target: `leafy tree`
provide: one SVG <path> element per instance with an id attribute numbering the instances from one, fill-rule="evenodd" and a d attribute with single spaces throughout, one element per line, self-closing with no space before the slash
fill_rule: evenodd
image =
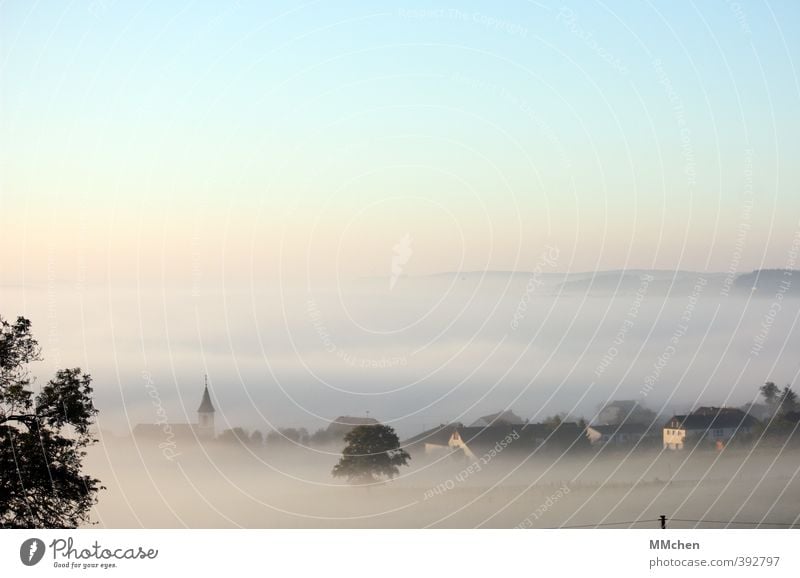
<path id="1" fill-rule="evenodd" d="M 780 389 L 776 386 L 774 382 L 766 382 L 760 389 L 761 394 L 764 399 L 766 404 L 771 410 L 775 410 L 779 401 Z"/>
<path id="2" fill-rule="evenodd" d="M 240 427 L 235 427 L 231 429 L 226 429 L 222 431 L 218 438 L 218 441 L 224 443 L 230 443 L 247 444 L 250 439 L 246 431 Z"/>
<path id="3" fill-rule="evenodd" d="M 401 449 L 398 437 L 392 427 L 378 424 L 357 426 L 346 435 L 344 440 L 347 444 L 342 453 L 342 457 L 332 470 L 332 476 L 337 477 L 346 477 L 349 481 L 366 482 L 375 481 L 384 475 L 390 479 L 399 474 L 399 466 L 407 465 L 410 456 L 405 450 Z"/>
<path id="4" fill-rule="evenodd" d="M 254 446 L 258 446 L 258 447 L 262 446 L 264 442 L 264 438 L 262 432 L 258 430 L 254 430 L 250 436 L 250 444 Z"/>
<path id="5" fill-rule="evenodd" d="M 102 488 L 100 481 L 82 473 L 85 448 L 96 441 L 89 429 L 97 412 L 92 403 L 91 377 L 77 368 L 59 370 L 35 397 L 30 388 L 29 363 L 39 360 L 40 349 L 30 330 L 31 322 L 21 316 L 12 324 L 0 317 L 0 528 L 72 528 L 88 521 L 90 509 L 96 502 L 96 494 Z"/>
<path id="6" fill-rule="evenodd" d="M 783 415 L 794 411 L 798 408 L 797 395 L 787 384 L 780 393 L 778 405 L 780 413 Z"/>
<path id="7" fill-rule="evenodd" d="M 774 382 L 768 382 L 759 389 L 769 409 L 770 414 L 776 418 L 780 419 L 784 416 L 797 410 L 798 406 L 797 394 L 788 385 L 781 389 L 776 386 Z"/>
<path id="8" fill-rule="evenodd" d="M 335 440 L 335 436 L 325 428 L 321 428 L 316 431 L 310 436 L 309 441 L 312 445 L 321 446 L 333 443 Z"/>
<path id="9" fill-rule="evenodd" d="M 266 439 L 267 445 L 303 445 L 307 444 L 309 437 L 307 430 L 304 428 L 285 428 L 277 430 L 273 430 L 268 433 Z"/>

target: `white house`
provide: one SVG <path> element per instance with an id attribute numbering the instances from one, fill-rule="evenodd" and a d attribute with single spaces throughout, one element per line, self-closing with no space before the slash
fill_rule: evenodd
<path id="1" fill-rule="evenodd" d="M 715 442 L 719 445 L 727 444 L 735 435 L 747 434 L 752 433 L 753 429 L 757 422 L 752 416 L 736 408 L 702 407 L 689 414 L 673 416 L 663 428 L 663 448 L 673 450 L 681 450 L 688 444 L 695 444 L 704 440 Z"/>

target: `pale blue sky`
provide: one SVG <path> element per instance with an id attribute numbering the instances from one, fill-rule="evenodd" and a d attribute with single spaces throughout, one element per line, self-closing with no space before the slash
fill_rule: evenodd
<path id="1" fill-rule="evenodd" d="M 26 208 L 28 233 L 81 222 L 88 243 L 134 241 L 142 223 L 167 214 L 177 235 L 185 237 L 180 220 L 198 214 L 206 227 L 226 210 L 229 228 L 249 232 L 238 253 L 252 252 L 249 243 L 273 248 L 283 237 L 288 255 L 308 256 L 308 239 L 317 220 L 330 229 L 330 243 L 340 242 L 347 223 L 363 209 L 388 198 L 405 199 L 388 210 L 369 216 L 370 224 L 357 234 L 380 247 L 419 227 L 423 239 L 455 220 L 464 236 L 492 249 L 486 256 L 467 247 L 466 268 L 530 269 L 521 249 L 557 243 L 570 257 L 558 266 L 563 270 L 639 266 L 727 270 L 747 194 L 754 200 L 743 268 L 781 265 L 800 216 L 798 37 L 799 8 L 796 2 L 691 2 L 459 3 L 458 8 L 434 3 L 308 2 L 176 2 L 142 3 L 95 0 L 83 2 L 2 3 L 3 204 Z M 460 239 L 446 238 L 427 260 L 418 256 L 413 274 L 459 268 Z M 384 265 L 354 260 L 348 275 L 374 274 Z M 113 239 L 98 224 L 115 221 Z M 393 229 L 403 208 L 409 217 Z M 753 166 L 750 186 L 744 168 Z M 54 210 L 48 221 L 40 208 Z"/>

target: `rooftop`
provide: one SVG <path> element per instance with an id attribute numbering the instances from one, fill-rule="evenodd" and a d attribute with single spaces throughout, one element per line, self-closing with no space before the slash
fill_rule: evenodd
<path id="1" fill-rule="evenodd" d="M 703 407 L 690 414 L 673 416 L 665 426 L 665 428 L 670 428 L 692 430 L 705 430 L 713 428 L 737 428 L 741 427 L 748 428 L 756 424 L 757 420 L 750 415 L 737 408 L 719 408 Z"/>

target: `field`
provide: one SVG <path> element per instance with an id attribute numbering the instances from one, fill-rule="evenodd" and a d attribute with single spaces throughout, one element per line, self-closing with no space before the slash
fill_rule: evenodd
<path id="1" fill-rule="evenodd" d="M 415 528 L 427 527 L 488 528 L 586 526 L 654 528 L 660 515 L 667 515 L 669 527 L 724 527 L 730 522 L 742 522 L 731 527 L 753 527 L 752 523 L 765 521 L 764 527 L 795 523 L 800 513 L 800 451 L 775 448 L 685 452 L 646 451 L 631 453 L 620 451 L 523 459 L 503 456 L 478 464 L 446 458 L 436 460 L 417 455 L 397 480 L 367 486 L 351 486 L 329 476 L 337 455 L 305 449 L 281 452 L 215 445 L 178 447 L 178 455 L 169 461 L 154 444 L 134 444 L 126 439 L 94 447 L 88 457 L 88 470 L 106 485 L 92 517 L 101 527 L 196 528 L 333 528 L 356 527 Z"/>

